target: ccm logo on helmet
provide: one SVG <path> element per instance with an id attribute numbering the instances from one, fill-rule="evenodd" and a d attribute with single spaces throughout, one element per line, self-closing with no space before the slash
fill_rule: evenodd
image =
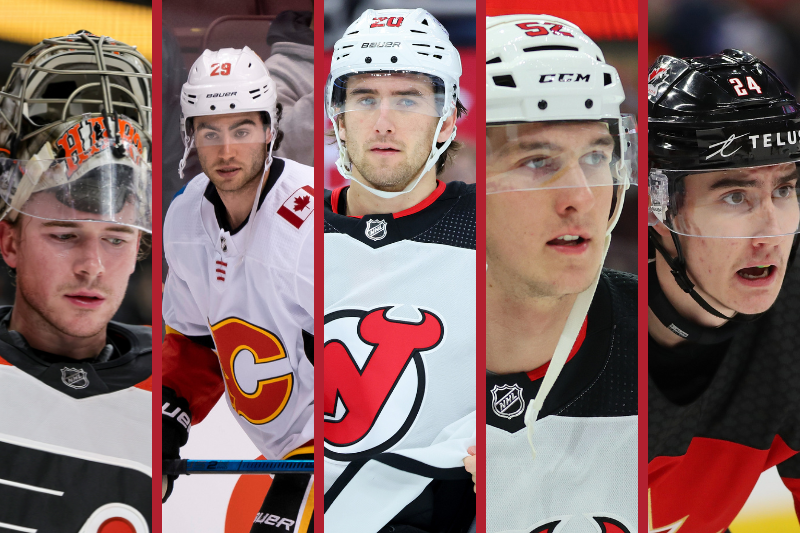
<path id="1" fill-rule="evenodd" d="M 233 91 L 235 92 L 219 93 L 214 93 L 208 94 L 207 93 L 206 98 L 218 98 L 235 96 L 236 95 L 238 91 Z"/>
<path id="2" fill-rule="evenodd" d="M 362 43 L 361 48 L 369 48 L 384 47 L 388 48 L 395 47 L 400 47 L 400 42 L 374 42 L 372 43 Z"/>
<path id="3" fill-rule="evenodd" d="M 559 82 L 581 82 L 579 81 L 589 82 L 590 74 L 583 75 L 578 73 L 579 74 L 567 73 L 563 73 L 561 74 L 546 74 L 540 76 L 539 83 L 548 83 L 556 81 Z"/>

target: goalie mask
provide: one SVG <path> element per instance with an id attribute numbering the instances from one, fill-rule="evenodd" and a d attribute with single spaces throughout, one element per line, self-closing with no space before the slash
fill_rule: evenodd
<path id="1" fill-rule="evenodd" d="M 397 122 L 413 123 L 418 114 L 438 118 L 428 157 L 422 170 L 401 192 L 382 191 L 356 180 L 371 193 L 383 198 L 392 198 L 410 192 L 427 172 L 434 166 L 456 136 L 456 127 L 443 143 L 436 142 L 446 120 L 456 112 L 461 71 L 460 56 L 449 40 L 449 34 L 434 16 L 422 9 L 400 9 L 370 10 L 364 12 L 346 31 L 344 36 L 336 42 L 325 94 L 327 116 L 332 122 L 339 150 L 337 168 L 343 177 L 354 180 L 351 170 L 352 165 L 345 141 L 341 138 L 339 120 L 375 120 L 379 113 L 388 111 Z M 377 87 L 383 87 L 383 94 Z"/>
<path id="2" fill-rule="evenodd" d="M 27 53 L 16 63 L 0 96 L 0 191 L 1 217 L 15 220 L 19 213 L 47 220 L 72 221 L 99 221 L 125 225 L 150 233 L 152 227 L 151 204 L 151 89 L 151 65 L 133 47 L 85 32 L 73 35 L 45 40 Z"/>
<path id="3" fill-rule="evenodd" d="M 534 203 L 538 192 L 559 189 L 564 193 L 589 194 L 598 198 L 611 198 L 608 222 L 605 233 L 601 263 L 589 288 L 578 294 L 536 397 L 527 407 L 525 418 L 531 450 L 535 457 L 533 428 L 540 409 L 562 369 L 586 316 L 599 280 L 601 266 L 610 245 L 611 233 L 621 213 L 625 192 L 637 179 L 637 137 L 635 117 L 621 114 L 619 108 L 624 99 L 622 84 L 615 68 L 606 63 L 601 49 L 573 23 L 548 15 L 511 15 L 487 18 L 486 92 L 487 96 L 487 195 L 504 194 L 525 194 Z"/>

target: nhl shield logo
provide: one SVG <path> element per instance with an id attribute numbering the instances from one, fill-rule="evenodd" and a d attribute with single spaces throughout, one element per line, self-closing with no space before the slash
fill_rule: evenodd
<path id="1" fill-rule="evenodd" d="M 62 381 L 64 384 L 74 389 L 85 389 L 89 384 L 87 372 L 81 369 L 71 368 L 66 367 L 61 369 Z"/>
<path id="2" fill-rule="evenodd" d="M 370 239 L 374 241 L 381 240 L 386 237 L 387 233 L 387 224 L 385 220 L 368 220 L 365 232 L 365 235 Z"/>
<path id="3" fill-rule="evenodd" d="M 498 416 L 510 419 L 515 417 L 523 413 L 525 409 L 525 404 L 522 395 L 522 388 L 515 384 L 510 385 L 505 385 L 501 386 L 495 385 L 491 391 L 492 397 L 492 408 L 495 414 Z"/>

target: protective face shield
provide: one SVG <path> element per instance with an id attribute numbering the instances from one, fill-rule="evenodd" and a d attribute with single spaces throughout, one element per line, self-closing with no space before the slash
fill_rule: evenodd
<path id="1" fill-rule="evenodd" d="M 341 76 L 333 81 L 332 119 L 346 113 L 359 113 L 354 118 L 358 120 L 376 119 L 381 112 L 402 113 L 404 115 L 392 115 L 404 120 L 414 120 L 414 113 L 434 117 L 442 117 L 445 104 L 445 87 L 443 81 L 438 77 L 407 71 L 399 72 L 382 72 L 356 73 Z"/>
<path id="2" fill-rule="evenodd" d="M 671 231 L 680 235 L 696 237 L 737 238 L 776 237 L 800 233 L 800 204 L 798 198 L 798 170 L 795 162 L 775 165 L 725 170 L 687 171 L 653 169 L 649 176 L 651 225 L 660 221 Z"/>
<path id="3" fill-rule="evenodd" d="M 626 189 L 629 185 L 637 182 L 636 170 L 637 138 L 635 117 L 628 115 L 616 120 L 561 122 L 541 122 L 487 126 L 487 195 L 506 192 L 579 187 L 620 186 Z M 548 140 L 547 130 L 554 125 L 569 125 L 572 142 L 568 145 Z"/>
<path id="4" fill-rule="evenodd" d="M 13 220 L 19 213 L 44 220 L 104 222 L 123 225 L 147 232 L 152 231 L 152 176 L 149 161 L 149 144 L 129 119 L 119 117 L 123 139 L 115 142 L 114 135 L 105 135 L 106 129 L 93 129 L 94 119 L 85 119 L 61 129 L 62 133 L 44 144 L 38 152 L 28 159 L 0 158 L 0 199 L 5 204 L 2 216 Z"/>

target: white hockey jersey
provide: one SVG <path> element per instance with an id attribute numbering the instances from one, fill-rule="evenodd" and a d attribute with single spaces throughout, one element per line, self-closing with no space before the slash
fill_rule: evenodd
<path id="1" fill-rule="evenodd" d="M 148 533 L 152 526 L 152 379 L 152 341 L 150 328 L 121 325 L 113 322 L 108 327 L 108 335 L 117 352 L 116 356 L 105 362 L 78 361 L 35 352 L 23 342 L 12 338 L 5 325 L 0 323 L 0 531 L 51 533 L 98 533 L 107 530 L 109 521 L 115 520 L 119 531 Z M 0 315 L 7 315 L 10 308 L 0 309 Z"/>
<path id="2" fill-rule="evenodd" d="M 164 225 L 164 251 L 170 268 L 163 297 L 163 318 L 170 331 L 214 347 L 229 406 L 241 426 L 264 456 L 269 459 L 280 458 L 313 439 L 313 169 L 289 160 L 274 158 L 254 220 L 248 220 L 235 232 L 227 228 L 224 208 L 213 185 L 203 173 L 193 179 L 171 204 Z M 164 385 L 174 388 L 178 395 L 188 399 L 195 416 L 200 409 L 191 400 L 206 395 L 205 387 L 213 390 L 213 379 L 198 380 L 192 378 L 193 354 L 179 353 L 164 347 Z M 202 341 L 210 335 L 214 344 Z"/>
<path id="3" fill-rule="evenodd" d="M 387 524 L 410 524 L 425 531 L 438 530 L 446 523 L 449 531 L 466 531 L 475 516 L 475 498 L 471 479 L 462 462 L 469 446 L 475 444 L 476 319 L 475 186 L 461 183 L 439 184 L 435 192 L 418 206 L 396 214 L 344 217 L 343 189 L 335 190 L 326 201 L 325 220 L 324 432 L 325 440 L 325 528 L 328 533 L 374 533 Z"/>
<path id="4" fill-rule="evenodd" d="M 546 399 L 536 422 L 533 436 L 536 458 L 532 457 L 524 420 L 526 405 L 536 396 L 547 366 L 526 373 L 503 375 L 487 374 L 487 435 L 486 439 L 487 533 L 632 533 L 638 531 L 637 496 L 638 449 L 636 304 L 637 282 L 633 275 L 604 270 L 585 323 L 570 357 Z"/>

